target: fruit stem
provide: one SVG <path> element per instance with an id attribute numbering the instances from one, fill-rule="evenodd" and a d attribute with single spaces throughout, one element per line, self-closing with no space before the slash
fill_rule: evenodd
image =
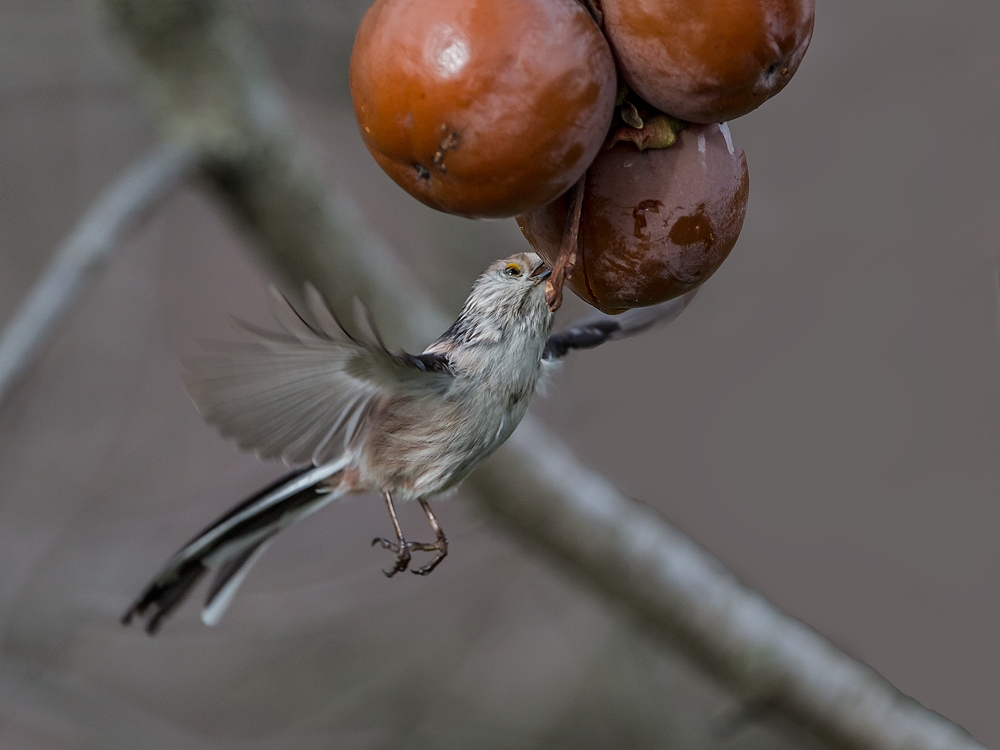
<path id="1" fill-rule="evenodd" d="M 566 281 L 572 274 L 576 264 L 579 241 L 579 232 L 586 179 L 586 172 L 571 189 L 570 206 L 564 227 L 559 253 L 553 265 L 552 274 L 546 282 L 545 298 L 551 312 L 555 312 L 561 306 L 563 287 Z"/>

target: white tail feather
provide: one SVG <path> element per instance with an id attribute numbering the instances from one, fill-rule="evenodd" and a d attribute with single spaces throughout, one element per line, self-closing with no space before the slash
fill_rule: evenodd
<path id="1" fill-rule="evenodd" d="M 236 592 L 246 577 L 251 567 L 260 557 L 268 547 L 273 540 L 269 539 L 261 543 L 239 569 L 213 597 L 208 600 L 202 610 L 201 617 L 203 623 L 208 626 L 214 626 L 218 623 L 229 606 Z"/>

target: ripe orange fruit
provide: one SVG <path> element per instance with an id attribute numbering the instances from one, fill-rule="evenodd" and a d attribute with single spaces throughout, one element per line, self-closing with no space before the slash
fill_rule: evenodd
<path id="1" fill-rule="evenodd" d="M 605 31 L 625 82 L 644 99 L 664 112 L 683 120 L 702 123 L 723 122 L 746 114 L 780 91 L 795 73 L 811 40 L 816 0 L 601 0 Z"/>
<path id="2" fill-rule="evenodd" d="M 618 143 L 598 156 L 588 171 L 582 207 L 576 267 L 567 284 L 579 297 L 605 312 L 616 313 L 630 308 L 656 304 L 684 294 L 707 280 L 719 267 L 735 245 L 745 218 L 749 189 L 749 178 L 744 153 L 733 146 L 727 125 L 691 125 L 677 135 L 677 142 L 669 148 L 639 151 L 632 143 Z M 549 265 L 555 264 L 569 207 L 567 195 L 516 219 L 531 246 Z"/>
<path id="3" fill-rule="evenodd" d="M 356 37 L 350 65 L 350 84 L 355 114 L 366 146 L 384 171 L 418 200 L 443 211 L 474 217 L 506 217 L 522 213 L 553 200 L 577 181 L 599 150 L 611 120 L 616 92 L 616 75 L 611 51 L 596 23 L 577 0 L 377 0 L 364 17 Z"/>

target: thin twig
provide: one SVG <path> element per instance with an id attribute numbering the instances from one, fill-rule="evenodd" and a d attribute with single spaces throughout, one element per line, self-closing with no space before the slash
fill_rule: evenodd
<path id="1" fill-rule="evenodd" d="M 903 695 L 873 670 L 836 649 L 829 641 L 742 584 L 723 564 L 650 508 L 631 499 L 579 461 L 559 439 L 527 418 L 498 455 L 469 478 L 475 500 L 515 535 L 560 560 L 596 592 L 615 603 L 663 640 L 684 645 L 688 654 L 752 705 L 767 705 L 837 747 L 855 750 L 983 750 L 964 730 Z M 252 43 L 225 5 L 217 0 L 192 0 L 166 8 L 161 0 L 101 0 L 139 60 L 146 90 L 152 94 L 168 132 L 196 141 L 216 154 L 216 185 L 256 240 L 263 255 L 297 288 L 311 279 L 335 305 L 348 309 L 355 295 L 370 301 L 382 327 L 424 343 L 448 324 L 420 291 L 406 282 L 407 274 L 337 195 L 331 194 L 279 105 L 280 99 Z"/>
<path id="2" fill-rule="evenodd" d="M 81 294 L 94 280 L 124 236 L 184 178 L 193 172 L 197 161 L 191 150 L 168 143 L 135 164 L 114 184 L 104 191 L 82 218 L 76 228 L 57 250 L 47 267 L 0 335 L 0 407 L 13 392 L 20 380 L 38 360 L 46 343 Z"/>

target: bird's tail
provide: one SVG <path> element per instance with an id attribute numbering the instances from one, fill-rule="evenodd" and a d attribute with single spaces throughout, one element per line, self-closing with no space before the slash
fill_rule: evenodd
<path id="1" fill-rule="evenodd" d="M 262 490 L 235 507 L 194 538 L 173 556 L 122 617 L 123 624 L 129 624 L 134 616 L 145 617 L 145 630 L 151 634 L 156 633 L 165 617 L 180 605 L 207 570 L 214 569 L 215 575 L 202 611 L 202 620 L 209 626 L 217 623 L 252 565 L 279 531 L 315 511 L 347 491 L 339 487 L 336 475 L 344 469 L 341 462 L 294 471 Z"/>

